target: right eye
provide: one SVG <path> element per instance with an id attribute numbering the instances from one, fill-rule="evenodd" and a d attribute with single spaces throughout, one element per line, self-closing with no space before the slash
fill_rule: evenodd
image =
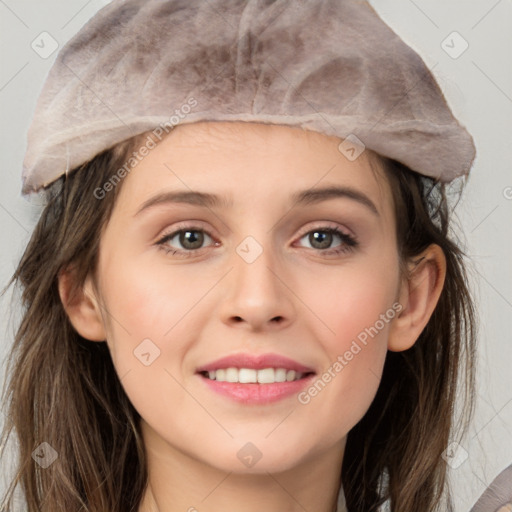
<path id="1" fill-rule="evenodd" d="M 180 229 L 174 230 L 172 233 L 164 235 L 156 244 L 167 253 L 177 254 L 182 254 L 187 257 L 193 255 L 194 251 L 198 251 L 201 250 L 206 237 L 212 239 L 212 237 L 203 229 L 197 226 L 179 226 Z M 177 241 L 183 248 L 177 248 L 167 243 L 170 242 L 177 237 Z"/>

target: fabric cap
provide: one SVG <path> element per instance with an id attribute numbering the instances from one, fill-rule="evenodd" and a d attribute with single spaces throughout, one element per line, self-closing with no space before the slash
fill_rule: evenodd
<path id="1" fill-rule="evenodd" d="M 43 87 L 28 134 L 28 144 L 23 166 L 23 195 L 38 190 L 106 149 L 127 138 L 151 130 L 163 136 L 175 125 L 200 121 L 241 121 L 291 125 L 347 139 L 340 149 L 349 158 L 365 147 L 399 161 L 420 173 L 446 182 L 468 173 L 475 155 L 472 137 L 455 119 L 438 85 L 423 60 L 385 24 L 367 2 L 356 0 L 124 0 L 114 0 L 99 11 L 60 51 Z"/>

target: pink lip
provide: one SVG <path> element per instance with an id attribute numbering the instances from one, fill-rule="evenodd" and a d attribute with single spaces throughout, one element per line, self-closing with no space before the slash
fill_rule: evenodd
<path id="1" fill-rule="evenodd" d="M 216 360 L 197 369 L 197 374 L 227 368 L 248 368 L 257 370 L 267 368 L 283 368 L 287 370 L 293 370 L 304 374 L 311 373 L 296 381 L 267 384 L 251 383 L 240 383 L 220 382 L 210 379 L 203 375 L 199 375 L 210 389 L 235 401 L 246 404 L 264 404 L 271 403 L 300 392 L 303 388 L 311 382 L 315 375 L 315 370 L 284 356 L 269 353 L 260 355 L 242 354 L 235 354 Z"/>
<path id="2" fill-rule="evenodd" d="M 244 384 L 239 383 L 219 382 L 215 380 L 211 380 L 203 376 L 199 376 L 206 385 L 212 390 L 237 402 L 247 405 L 261 405 L 275 402 L 290 396 L 297 394 L 308 385 L 310 385 L 315 376 L 312 374 L 295 381 L 269 384 L 248 383 Z"/>
<path id="3" fill-rule="evenodd" d="M 221 358 L 198 368 L 196 372 L 214 371 L 226 368 L 244 368 L 253 369 L 276 368 L 283 368 L 287 370 L 294 370 L 297 372 L 305 373 L 314 372 L 314 369 L 303 365 L 287 357 L 272 353 L 257 355 L 245 354 L 241 353 Z"/>

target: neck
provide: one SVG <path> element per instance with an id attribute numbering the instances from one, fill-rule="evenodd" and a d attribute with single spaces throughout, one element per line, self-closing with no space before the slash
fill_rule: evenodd
<path id="1" fill-rule="evenodd" d="M 345 438 L 340 445 L 333 446 L 328 453 L 319 454 L 306 460 L 289 470 L 280 472 L 244 473 L 226 472 L 193 458 L 171 446 L 149 429 L 142 420 L 143 433 L 146 449 L 149 476 L 148 485 L 138 512 L 234 512 L 242 509 L 246 512 L 258 512 L 262 510 L 277 510 L 285 512 L 302 512 L 306 510 L 314 510 L 318 512 L 335 512 L 340 484 L 340 470 L 344 452 Z"/>

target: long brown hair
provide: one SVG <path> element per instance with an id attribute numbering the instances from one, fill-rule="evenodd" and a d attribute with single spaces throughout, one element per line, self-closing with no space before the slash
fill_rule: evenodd
<path id="1" fill-rule="evenodd" d="M 469 290 L 465 256 L 458 243 L 451 239 L 452 217 L 445 184 L 423 176 L 390 159 L 380 159 L 393 192 L 398 246 L 402 269 L 432 243 L 439 245 L 445 254 L 447 266 L 444 287 L 430 320 L 414 345 L 404 352 L 388 352 L 380 385 L 375 398 L 365 416 L 349 433 L 342 468 L 342 478 L 349 512 L 375 512 L 388 499 L 391 512 L 429 511 L 453 511 L 447 483 L 447 446 L 462 438 L 473 415 L 475 371 L 476 319 L 472 298 Z M 460 415 L 455 417 L 455 404 L 457 396 L 460 400 Z"/>
<path id="2" fill-rule="evenodd" d="M 89 272 L 96 276 L 100 235 L 112 212 L 122 181 L 101 200 L 94 199 L 94 191 L 103 186 L 122 165 L 140 139 L 136 137 L 104 152 L 55 182 L 45 190 L 46 205 L 18 266 L 6 288 L 15 283 L 22 286 L 23 315 L 8 360 L 7 389 L 4 393 L 6 421 L 2 435 L 2 454 L 13 428 L 18 438 L 18 458 L 15 475 L 0 508 L 0 512 L 11 512 L 14 492 L 21 485 L 29 512 L 53 512 L 57 510 L 93 512 L 137 512 L 147 484 L 146 458 L 139 425 L 140 418 L 124 391 L 115 370 L 106 342 L 88 342 L 74 330 L 63 307 L 58 290 L 59 271 L 72 266 L 76 271 L 75 290 L 79 290 Z M 419 175 L 394 161 L 380 159 L 393 191 L 400 256 L 404 263 L 432 243 L 441 245 L 447 260 L 447 276 L 440 300 L 428 324 L 414 346 L 405 352 L 388 352 L 381 384 L 372 404 L 364 417 L 349 433 L 341 474 L 349 512 L 373 512 L 388 498 L 393 512 L 430 512 L 441 509 L 441 498 L 446 487 L 446 465 L 442 455 L 453 435 L 454 404 L 457 390 L 464 389 L 463 425 L 470 419 L 472 408 L 474 343 L 474 311 L 468 288 L 462 252 L 448 234 L 449 214 L 444 185 Z M 45 469 L 34 461 L 32 453 L 44 441 L 59 454 L 55 462 Z"/>

